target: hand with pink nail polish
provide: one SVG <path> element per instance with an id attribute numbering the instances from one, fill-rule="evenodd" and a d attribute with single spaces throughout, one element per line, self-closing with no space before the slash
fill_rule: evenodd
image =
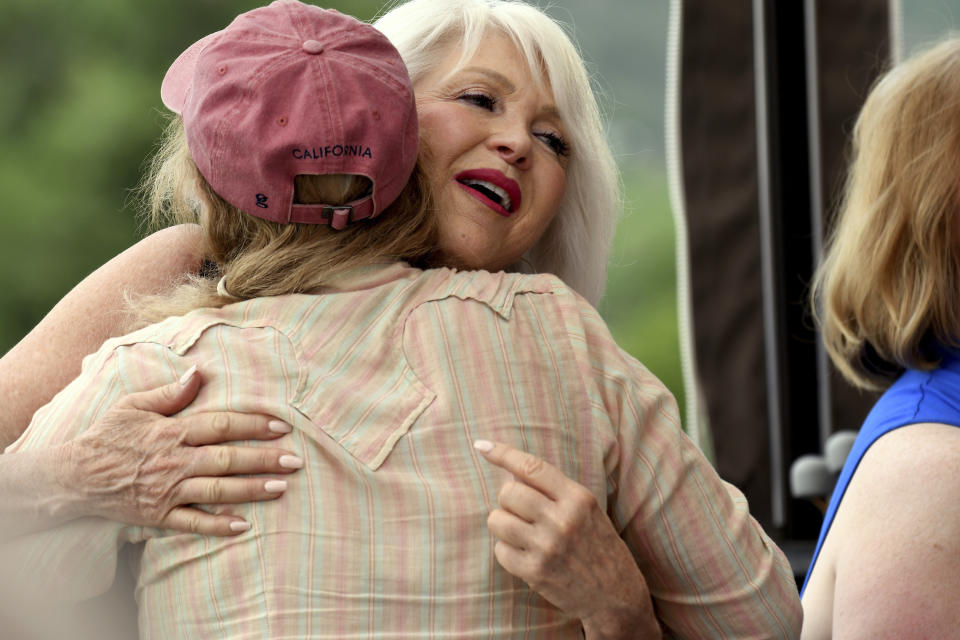
<path id="1" fill-rule="evenodd" d="M 181 417 L 167 417 L 182 410 L 197 396 L 202 381 L 194 366 L 177 382 L 151 390 L 125 396 L 104 414 L 87 432 L 57 448 L 61 464 L 56 465 L 58 485 L 76 490 L 60 511 L 68 515 L 97 515 L 122 522 L 211 535 L 235 535 L 251 528 L 242 518 L 225 514 L 214 514 L 198 508 L 194 504 L 221 504 L 271 500 L 281 497 L 287 486 L 286 481 L 265 477 L 245 477 L 261 474 L 288 474 L 303 467 L 303 459 L 284 449 L 231 445 L 231 441 L 276 439 L 291 431 L 291 426 L 266 416 L 229 412 L 210 412 Z"/>
<path id="2" fill-rule="evenodd" d="M 590 491 L 541 458 L 501 443 L 479 440 L 473 444 L 488 462 L 512 473 L 512 480 L 503 484 L 498 497 L 498 506 L 488 515 L 488 530 L 496 539 L 494 554 L 501 566 L 520 579 L 559 609 L 581 620 L 585 638 L 660 638 L 661 634 L 648 586 L 628 547 Z"/>

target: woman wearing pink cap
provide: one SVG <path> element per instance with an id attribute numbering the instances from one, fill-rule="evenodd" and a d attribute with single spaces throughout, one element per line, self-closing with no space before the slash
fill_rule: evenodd
<path id="1" fill-rule="evenodd" d="M 239 62 L 216 58 L 222 38 L 206 39 L 183 54 L 165 82 L 163 100 L 183 117 L 187 148 L 212 192 L 173 191 L 175 206 L 220 196 L 243 215 L 227 226 L 204 214 L 199 228 L 175 228 L 149 238 L 87 280 L 45 323 L 83 321 L 105 337 L 123 332 L 102 313 L 78 319 L 76 299 L 115 312 L 106 292 L 124 289 L 138 294 L 145 319 L 176 317 L 110 343 L 86 362 L 84 374 L 42 412 L 13 448 L 43 450 L 45 433 L 102 433 L 104 421 L 119 419 L 106 408 L 124 393 L 186 378 L 188 384 L 166 408 L 139 399 L 139 406 L 175 413 L 198 391 L 189 366 L 198 357 L 207 384 L 181 417 L 225 410 L 272 416 L 244 426 L 241 438 L 292 425 L 277 449 L 248 445 L 270 458 L 222 473 L 271 472 L 308 462 L 294 483 L 233 478 L 211 481 L 209 472 L 182 472 L 177 486 L 220 487 L 203 499 L 165 498 L 164 506 L 220 533 L 233 530 L 240 538 L 200 538 L 105 522 L 117 539 L 145 540 L 138 585 L 141 632 L 148 637 L 343 637 L 350 634 L 508 636 L 525 631 L 533 637 L 658 637 L 659 625 L 677 637 L 794 637 L 799 629 L 799 604 L 786 560 L 750 517 L 742 496 L 722 482 L 679 427 L 674 399 L 649 372 L 617 348 L 591 305 L 601 294 L 618 196 L 616 172 L 582 62 L 568 38 L 552 20 L 523 2 L 413 0 L 389 12 L 376 24 L 400 50 L 411 76 L 420 126 L 421 164 L 432 207 L 408 216 L 408 229 L 379 233 L 398 213 L 366 225 L 399 190 L 382 195 L 379 175 L 356 170 L 366 159 L 391 159 L 382 176 L 402 174 L 411 157 L 385 145 L 408 152 L 400 100 L 369 111 L 381 138 L 330 132 L 349 105 L 324 101 L 315 136 L 301 134 L 288 91 L 270 90 L 256 115 L 238 118 L 234 93 L 212 90 Z M 354 197 L 300 204 L 270 178 L 304 162 L 317 164 L 309 173 L 366 175 L 374 186 Z M 311 247 L 293 259 L 272 240 L 258 247 L 240 220 L 272 220 L 271 232 Z M 294 43 L 298 58 L 327 59 L 341 43 L 314 36 Z M 175 295 L 165 291 L 168 280 L 197 270 L 203 258 L 218 265 L 216 278 L 196 276 Z M 191 511 L 184 502 L 224 503 L 264 497 L 256 489 L 285 493 L 283 500 Z M 328 262 L 314 262 L 347 239 L 342 234 L 372 241 L 365 254 L 347 250 Z M 237 122 L 264 135 L 252 151 L 229 139 Z M 78 402 L 105 388 L 98 404 L 75 425 L 65 419 Z M 178 528 L 174 523 L 127 509 L 128 522 Z M 96 347 L 89 336 L 57 336 L 79 353 Z M 150 264 L 155 271 L 145 279 L 128 270 L 131 263 Z M 422 271 L 398 261 L 449 267 Z M 124 424 L 167 419 L 141 414 Z M 241 171 L 256 155 L 260 173 Z M 25 557 L 42 564 L 57 554 Z M 191 81 L 181 71 L 197 61 Z M 316 598 L 306 609 L 301 594 Z"/>

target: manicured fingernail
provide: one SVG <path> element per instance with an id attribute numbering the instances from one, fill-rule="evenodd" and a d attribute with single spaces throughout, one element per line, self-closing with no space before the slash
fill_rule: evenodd
<path id="1" fill-rule="evenodd" d="M 243 521 L 232 521 L 229 525 L 230 530 L 234 532 L 242 532 L 247 531 L 251 529 L 250 523 Z"/>
<path id="2" fill-rule="evenodd" d="M 487 440 L 476 440 L 473 445 L 476 450 L 483 452 L 487 452 L 491 451 L 494 447 L 493 443 Z"/>
<path id="3" fill-rule="evenodd" d="M 264 486 L 265 491 L 273 493 L 279 493 L 285 491 L 287 487 L 287 482 L 282 480 L 271 480 L 264 483 L 266 484 Z"/>
<path id="4" fill-rule="evenodd" d="M 179 384 L 182 386 L 186 386 L 186 385 L 197 371 L 197 366 L 198 365 L 194 364 L 183 374 L 179 380 Z"/>
<path id="5" fill-rule="evenodd" d="M 272 432 L 281 434 L 291 433 L 293 427 L 281 421 L 273 420 L 268 423 L 268 429 Z"/>
<path id="6" fill-rule="evenodd" d="M 279 458 L 279 462 L 280 466 L 285 468 L 292 469 L 298 469 L 303 468 L 304 464 L 303 460 L 299 457 L 291 455 L 284 455 Z"/>

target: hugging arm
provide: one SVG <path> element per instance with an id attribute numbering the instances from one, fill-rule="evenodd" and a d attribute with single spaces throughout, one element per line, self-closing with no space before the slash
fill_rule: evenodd
<path id="1" fill-rule="evenodd" d="M 502 566 L 567 613 L 580 617 L 587 637 L 658 637 L 660 630 L 651 624 L 653 615 L 666 636 L 682 638 L 797 638 L 803 616 L 790 564 L 749 513 L 746 500 L 734 487 L 722 481 L 707 459 L 682 431 L 674 397 L 644 366 L 618 348 L 594 309 L 579 303 L 576 316 L 563 312 L 572 351 L 580 366 L 592 414 L 581 416 L 607 445 L 603 455 L 607 494 L 605 508 L 596 494 L 538 458 L 495 445 L 485 457 L 511 471 L 516 479 L 505 484 L 487 524 L 497 541 L 495 554 Z"/>
<path id="2" fill-rule="evenodd" d="M 105 340 L 123 334 L 127 318 L 124 311 L 125 291 L 150 294 L 162 291 L 188 272 L 198 270 L 200 263 L 200 239 L 197 227 L 180 226 L 165 229 L 151 235 L 112 259 L 89 275 L 57 303 L 33 330 L 0 359 L 0 396 L 6 400 L 0 419 L 0 448 L 5 448 L 23 433 L 35 412 L 79 374 L 83 357 L 97 350 Z"/>
<path id="3" fill-rule="evenodd" d="M 147 524 L 203 533 L 225 535 L 243 531 L 236 518 L 205 516 L 183 507 L 203 496 L 220 495 L 222 503 L 277 498 L 263 490 L 263 480 L 223 477 L 236 474 L 289 473 L 296 465 L 283 450 L 216 446 L 229 440 L 277 438 L 285 428 L 265 417 L 216 412 L 182 419 L 166 418 L 189 404 L 201 386 L 201 376 L 193 376 L 183 383 L 121 398 L 81 438 L 34 450 L 0 454 L 0 540 L 82 515 L 98 515 L 134 524 Z M 34 330 L 0 360 L 0 392 L 6 400 L 0 419 L 0 445 L 7 447 L 22 435 L 35 411 L 47 403 L 80 372 L 82 357 L 96 350 L 104 340 L 124 333 L 124 292 L 157 293 L 200 264 L 200 239 L 196 227 L 182 226 L 159 231 L 117 256 L 85 279 L 60 301 Z M 142 500 L 143 490 L 148 489 L 164 496 L 158 500 Z M 141 477 L 139 490 L 120 480 Z M 156 475 L 141 474 L 147 468 L 164 470 Z"/>
<path id="4" fill-rule="evenodd" d="M 638 368 L 632 392 L 621 397 L 620 458 L 615 474 L 616 497 L 610 515 L 646 579 L 662 626 L 675 638 L 797 638 L 800 632 L 802 612 L 793 574 L 786 557 L 749 513 L 747 501 L 737 489 L 722 480 L 702 453 L 681 430 L 673 398 L 651 374 Z M 624 428 L 633 421 L 635 428 Z"/>
<path id="5" fill-rule="evenodd" d="M 278 438 L 290 429 L 286 424 L 258 415 L 203 413 L 189 419 L 164 417 L 183 409 L 195 397 L 201 385 L 201 376 L 194 371 L 183 380 L 151 390 L 121 397 L 83 433 L 71 439 L 41 448 L 16 451 L 0 457 L 0 541 L 81 516 L 96 515 L 123 522 L 216 535 L 234 535 L 250 528 L 241 518 L 210 513 L 189 506 L 194 503 L 231 503 L 278 498 L 279 493 L 266 491 L 264 479 L 223 477 L 233 473 L 289 473 L 293 470 L 282 451 L 244 447 L 225 448 L 214 445 L 225 440 Z"/>

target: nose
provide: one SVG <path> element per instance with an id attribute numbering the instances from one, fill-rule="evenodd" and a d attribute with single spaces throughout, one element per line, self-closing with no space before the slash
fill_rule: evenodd
<path id="1" fill-rule="evenodd" d="M 512 124 L 496 131 L 489 137 L 489 146 L 507 163 L 522 169 L 528 167 L 530 163 L 532 136 L 526 128 L 519 124 Z"/>

